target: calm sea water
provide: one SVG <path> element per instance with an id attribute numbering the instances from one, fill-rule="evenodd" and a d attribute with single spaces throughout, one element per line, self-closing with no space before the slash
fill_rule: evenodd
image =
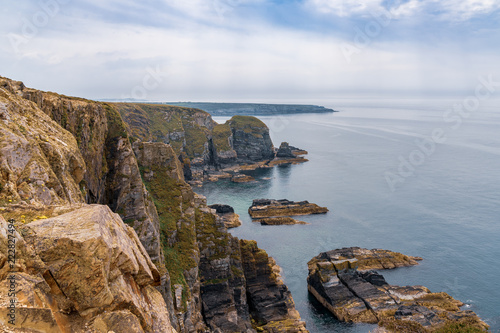
<path id="1" fill-rule="evenodd" d="M 467 118 L 459 116 L 462 122 L 447 112 L 458 100 L 354 100 L 328 101 L 322 104 L 342 111 L 334 114 L 299 115 L 261 118 L 270 128 L 273 141 L 277 146 L 282 141 L 307 150 L 309 163 L 253 172 L 257 182 L 237 185 L 223 180 L 194 190 L 207 196 L 209 203 L 226 203 L 232 205 L 243 221 L 243 226 L 230 231 L 242 239 L 255 239 L 282 267 L 285 281 L 291 290 L 297 307 L 311 332 L 370 332 L 374 325 L 346 324 L 337 321 L 308 295 L 306 282 L 308 261 L 320 252 L 347 246 L 387 249 L 425 258 L 419 266 L 382 272 L 390 284 L 402 285 L 423 285 L 436 292 L 443 291 L 466 303 L 466 307 L 478 313 L 491 327 L 493 332 L 500 332 L 500 176 L 500 102 L 481 102 L 480 108 Z M 280 226 L 264 226 L 251 222 L 247 210 L 255 198 L 269 198 L 312 201 L 331 210 L 328 214 L 302 217 L 310 225 Z M 428 143 L 433 133 L 443 133 L 446 140 L 433 146 Z M 411 164 L 412 172 L 404 167 L 398 172 L 402 159 Z M 386 179 L 387 175 L 397 182 L 391 187 Z M 418 144 L 425 141 L 426 145 L 421 149 Z M 220 123 L 227 119 L 215 118 Z"/>

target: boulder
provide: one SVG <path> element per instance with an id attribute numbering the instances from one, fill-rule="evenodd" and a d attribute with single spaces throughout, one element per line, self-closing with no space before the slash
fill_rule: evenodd
<path id="1" fill-rule="evenodd" d="M 160 276 L 156 267 L 151 261 L 135 232 L 131 227 L 126 226 L 117 214 L 112 213 L 108 206 L 88 205 L 71 212 L 52 218 L 38 221 L 25 225 L 17 225 L 18 231 L 10 232 L 14 229 L 0 216 L 0 247 L 6 246 L 8 234 L 16 237 L 16 265 L 10 266 L 7 261 L 1 260 L 0 272 L 7 272 L 0 276 L 0 299 L 2 304 L 10 298 L 5 288 L 13 275 L 18 287 L 17 297 L 18 303 L 16 323 L 12 325 L 4 321 L 4 315 L 0 320 L 0 324 L 16 332 L 31 329 L 42 332 L 84 332 L 86 327 L 92 327 L 97 332 L 107 332 L 112 329 L 118 332 L 127 332 L 127 326 L 138 332 L 175 332 L 171 325 L 166 305 L 159 291 L 154 288 L 160 281 Z M 4 313 L 7 309 L 0 306 L 0 313 Z"/>

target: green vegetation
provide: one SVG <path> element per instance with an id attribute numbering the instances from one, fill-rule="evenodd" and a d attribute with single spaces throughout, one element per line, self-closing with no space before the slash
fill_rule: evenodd
<path id="1" fill-rule="evenodd" d="M 379 325 L 384 327 L 392 332 L 405 333 L 476 333 L 487 332 L 487 330 L 483 329 L 481 323 L 479 323 L 477 319 L 469 318 L 458 321 L 449 321 L 443 326 L 437 329 L 427 329 L 418 323 L 413 321 L 403 320 L 398 320 L 394 318 L 384 318 L 379 323 Z"/>
<path id="2" fill-rule="evenodd" d="M 230 145 L 229 144 L 229 138 L 232 134 L 231 129 L 228 122 L 224 123 L 226 124 L 219 124 L 214 127 L 212 131 L 213 142 L 218 152 L 219 151 L 227 151 L 232 149 Z"/>
<path id="3" fill-rule="evenodd" d="M 120 115 L 116 109 L 105 103 L 103 106 L 105 110 L 108 126 L 108 130 L 107 137 L 114 139 L 120 137 L 128 138 L 127 133 L 123 120 Z M 80 122 L 79 127 L 80 129 L 81 124 Z"/>
<path id="4" fill-rule="evenodd" d="M 207 134 L 209 133 L 208 129 L 190 123 L 186 123 L 184 127 L 185 131 L 185 135 L 186 143 L 185 151 L 188 157 L 192 158 L 195 157 L 201 157 L 204 150 L 204 145 L 207 141 Z"/>
<path id="5" fill-rule="evenodd" d="M 445 326 L 435 331 L 435 333 L 476 333 L 487 332 L 478 321 L 477 319 L 473 318 L 468 318 L 457 322 L 455 321 L 451 321 L 445 324 Z"/>
<path id="6" fill-rule="evenodd" d="M 228 256 L 229 238 L 230 237 L 228 233 L 220 230 L 217 227 L 214 215 L 196 209 L 195 215 L 196 219 L 196 226 L 198 237 L 198 241 L 203 248 L 211 248 L 215 253 L 208 259 L 212 260 L 224 258 Z"/>
<path id="7" fill-rule="evenodd" d="M 320 106 L 312 105 L 275 104 L 236 103 L 218 103 L 196 102 L 181 102 L 179 103 L 169 103 L 167 104 L 200 109 L 206 111 L 215 116 L 252 115 L 263 115 L 286 114 L 309 113 L 316 113 L 335 112 L 334 110 Z"/>
<path id="8" fill-rule="evenodd" d="M 234 116 L 229 120 L 229 124 L 233 127 L 238 129 L 242 129 L 244 130 L 250 128 L 267 128 L 267 127 L 262 121 L 255 117 L 251 116 L 245 116 L 237 115 L 239 116 Z"/>
<path id="9" fill-rule="evenodd" d="M 184 272 L 195 267 L 197 262 L 193 259 L 196 249 L 196 236 L 193 221 L 187 220 L 183 213 L 187 208 L 192 207 L 192 202 L 190 196 L 190 189 L 188 185 L 169 177 L 167 168 L 163 166 L 154 166 L 151 168 L 147 168 L 140 166 L 140 170 L 144 183 L 152 198 L 158 212 L 160 223 L 160 233 L 162 248 L 164 253 L 165 265 L 170 275 L 172 285 L 178 284 L 183 285 L 183 296 L 184 306 L 186 306 L 186 301 L 189 297 L 189 289 L 184 274 Z M 151 181 L 147 181 L 143 174 L 153 171 L 154 176 Z M 176 232 L 175 241 L 169 244 L 169 238 Z"/>
<path id="10" fill-rule="evenodd" d="M 409 321 L 397 320 L 394 318 L 383 318 L 379 323 L 379 325 L 384 327 L 392 332 L 405 333 L 429 333 L 422 325 L 418 323 L 413 321 Z"/>
<path id="11" fill-rule="evenodd" d="M 200 125 L 199 118 L 204 123 L 211 123 L 210 127 L 215 126 L 215 122 L 211 121 L 210 115 L 202 110 L 157 104 L 125 103 L 115 103 L 114 105 L 120 113 L 127 124 L 128 130 L 133 141 L 137 140 L 169 143 L 178 155 L 183 148 L 190 159 L 200 156 L 203 153 L 204 145 L 207 141 L 207 137 L 210 132 L 209 128 L 204 125 Z"/>

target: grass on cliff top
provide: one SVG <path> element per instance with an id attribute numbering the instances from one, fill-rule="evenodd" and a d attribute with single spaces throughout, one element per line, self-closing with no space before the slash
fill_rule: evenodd
<path id="1" fill-rule="evenodd" d="M 234 128 L 240 129 L 255 128 L 262 128 L 267 129 L 267 127 L 262 121 L 255 117 L 251 116 L 245 116 L 237 115 L 232 117 L 229 121 L 230 126 Z"/>
<path id="2" fill-rule="evenodd" d="M 218 152 L 219 151 L 227 151 L 232 149 L 230 145 L 229 144 L 229 138 L 232 134 L 231 129 L 228 122 L 224 123 L 226 124 L 219 124 L 214 127 L 212 131 L 213 142 Z"/>

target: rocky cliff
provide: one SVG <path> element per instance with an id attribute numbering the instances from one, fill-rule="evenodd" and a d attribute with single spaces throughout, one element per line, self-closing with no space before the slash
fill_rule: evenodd
<path id="1" fill-rule="evenodd" d="M 126 124 L 127 130 L 132 141 L 145 142 L 160 142 L 170 144 L 179 157 L 184 169 L 185 179 L 215 179 L 219 178 L 218 171 L 231 169 L 230 172 L 235 172 L 233 167 L 245 164 L 253 164 L 261 162 L 269 162 L 275 158 L 275 150 L 266 125 L 255 117 L 247 116 L 235 116 L 223 124 L 218 124 L 212 120 L 211 116 L 202 110 L 157 104 L 139 104 L 117 103 L 111 105 L 119 111 Z M 296 162 L 306 161 L 293 154 L 281 157 L 292 159 Z"/>
<path id="2" fill-rule="evenodd" d="M 0 213 L 6 219 L 13 219 L 15 223 L 8 225 L 2 220 L 2 248 L 8 249 L 10 230 L 16 234 L 20 267 L 15 268 L 15 280 L 18 285 L 19 306 L 17 314 L 22 317 L 22 325 L 11 329 L 28 330 L 35 326 L 45 332 L 201 332 L 288 331 L 290 324 L 300 321 L 286 286 L 276 281 L 274 273 L 277 269 L 271 258 L 256 266 L 256 272 L 244 264 L 247 260 L 239 240 L 229 234 L 222 218 L 206 205 L 206 200 L 196 195 L 185 181 L 185 160 L 175 149 L 187 143 L 182 152 L 192 162 L 207 155 L 217 157 L 211 147 L 222 143 L 209 136 L 216 126 L 209 116 L 185 109 L 160 114 L 180 121 L 166 132 L 159 130 L 146 105 L 101 103 L 29 89 L 19 82 L 0 77 L 0 173 Z M 257 298 L 247 282 L 249 274 L 258 277 L 260 288 L 269 288 L 269 295 L 276 295 L 275 289 L 281 292 L 277 301 L 286 303 L 286 312 L 279 306 L 272 306 L 280 315 L 269 317 L 272 312 Z M 133 132 L 134 126 L 125 125 L 120 114 L 124 107 L 145 117 L 131 117 L 146 128 L 141 132 Z M 4 287 L 8 285 L 9 257 L 0 258 Z M 9 300 L 7 288 L 0 293 L 5 311 Z M 272 318 L 271 322 L 263 321 L 256 318 Z"/>
<path id="3" fill-rule="evenodd" d="M 312 259 L 309 263 L 308 290 L 314 297 L 340 321 L 351 322 L 377 323 L 390 332 L 486 332 L 488 327 L 473 311 L 460 309 L 464 304 L 445 293 L 433 293 L 424 286 L 411 286 L 401 287 L 388 284 L 382 275 L 373 269 L 390 269 L 400 267 L 416 265 L 421 258 L 408 256 L 390 251 L 377 249 L 371 250 L 357 248 L 345 248 L 322 253 Z"/>
<path id="4" fill-rule="evenodd" d="M 86 205 L 81 208 L 54 218 L 44 219 L 27 224 L 9 223 L 0 215 L 0 311 L 1 315 L 0 324 L 3 332 L 116 332 L 174 332 L 163 297 L 154 286 L 160 284 L 160 275 L 132 228 L 126 226 L 118 215 L 111 212 L 110 207 L 99 205 Z M 7 252 L 11 249 L 16 252 Z"/>

